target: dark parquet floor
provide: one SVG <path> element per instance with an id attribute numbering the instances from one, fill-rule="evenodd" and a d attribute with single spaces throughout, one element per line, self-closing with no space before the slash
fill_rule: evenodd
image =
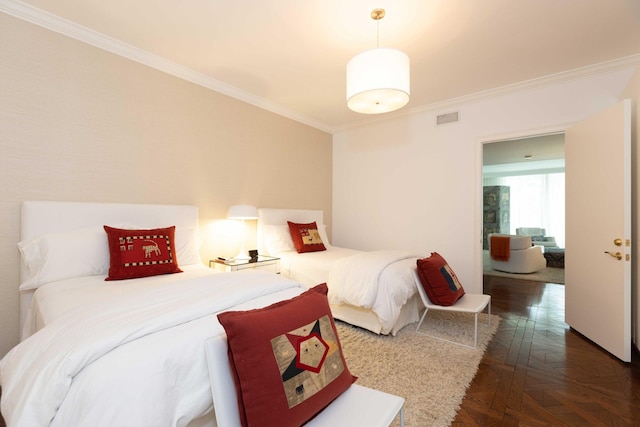
<path id="1" fill-rule="evenodd" d="M 564 324 L 564 286 L 560 285 L 485 276 L 484 292 L 492 295 L 492 312 L 501 316 L 502 321 L 482 360 L 477 374 L 469 388 L 452 426 L 640 426 L 640 356 L 634 351 L 632 363 L 622 363 Z M 0 416 L 0 427 L 4 427 L 4 422 Z"/>
<path id="2" fill-rule="evenodd" d="M 635 349 L 631 363 L 621 362 L 569 327 L 564 321 L 564 285 L 553 284 L 484 276 L 484 292 L 492 295 L 492 312 L 501 316 L 502 321 L 482 360 L 477 374 L 469 388 L 452 426 L 640 426 L 640 357 Z"/>

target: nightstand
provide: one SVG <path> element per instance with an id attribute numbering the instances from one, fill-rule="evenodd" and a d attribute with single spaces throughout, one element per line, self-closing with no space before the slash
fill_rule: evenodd
<path id="1" fill-rule="evenodd" d="M 256 269 L 268 271 L 278 274 L 280 274 L 280 258 L 260 255 L 254 260 L 238 260 L 234 259 L 228 260 L 224 260 L 217 259 L 209 261 L 209 267 L 220 271 L 233 272 L 248 269 Z"/>

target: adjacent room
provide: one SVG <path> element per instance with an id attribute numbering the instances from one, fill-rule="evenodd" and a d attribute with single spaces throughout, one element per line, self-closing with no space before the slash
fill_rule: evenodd
<path id="1" fill-rule="evenodd" d="M 516 274 L 515 278 L 564 284 L 565 220 L 565 179 L 564 134 L 552 134 L 483 144 L 483 274 L 506 276 Z M 528 257 L 513 260 L 505 265 L 492 265 L 489 237 L 492 233 L 499 234 L 531 236 L 527 244 L 541 247 Z"/>
<path id="2" fill-rule="evenodd" d="M 639 301 L 638 218 L 640 99 L 640 3 L 636 0 L 551 1 L 361 0 L 159 2 L 150 0 L 0 0 L 0 426 L 183 426 L 298 425 L 408 426 L 525 425 L 634 425 L 640 417 Z"/>

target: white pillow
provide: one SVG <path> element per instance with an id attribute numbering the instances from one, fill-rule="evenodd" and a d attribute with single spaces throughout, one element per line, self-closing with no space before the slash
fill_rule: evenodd
<path id="1" fill-rule="evenodd" d="M 291 237 L 289 229 L 287 225 L 263 225 L 262 230 L 263 236 L 262 236 L 268 255 L 275 256 L 283 252 L 296 250 Z"/>
<path id="2" fill-rule="evenodd" d="M 176 255 L 179 266 L 198 264 L 202 264 L 199 252 L 200 245 L 199 242 L 198 229 L 195 227 L 176 227 L 175 236 Z"/>
<path id="3" fill-rule="evenodd" d="M 318 230 L 321 238 L 325 247 L 328 248 L 331 246 L 326 231 L 326 226 L 327 225 L 323 224 L 322 225 L 318 225 Z"/>
<path id="4" fill-rule="evenodd" d="M 106 233 L 103 229 L 97 228 L 80 229 L 67 232 L 45 234 L 26 241 L 18 242 L 18 248 L 22 256 L 27 272 L 26 280 L 18 286 L 20 290 L 35 289 L 44 284 L 54 281 L 76 277 L 106 274 L 109 268 L 109 251 Z"/>

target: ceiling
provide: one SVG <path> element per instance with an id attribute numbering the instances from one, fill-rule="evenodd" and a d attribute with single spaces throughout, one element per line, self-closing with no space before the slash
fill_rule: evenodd
<path id="1" fill-rule="evenodd" d="M 371 120 L 379 120 L 380 116 L 363 115 L 347 110 L 345 97 L 345 67 L 350 58 L 362 51 L 376 47 L 376 22 L 369 17 L 375 7 L 386 8 L 386 16 L 379 24 L 379 46 L 402 49 L 411 58 L 411 98 L 409 104 L 398 112 L 387 114 L 402 114 L 464 96 L 610 61 L 640 54 L 640 0 L 376 0 L 224 0 L 23 0 L 0 0 L 0 10 L 8 11 L 6 5 L 31 6 L 54 15 L 44 14 L 48 23 L 63 17 L 65 29 L 80 24 L 68 33 L 77 38 L 89 38 L 94 45 L 100 36 L 110 44 L 145 53 L 189 72 L 199 83 L 235 97 L 324 130 L 332 132 Z"/>
<path id="2" fill-rule="evenodd" d="M 540 136 L 508 140 L 484 144 L 483 147 L 483 165 L 495 165 L 525 162 L 532 162 L 564 159 L 564 134 L 552 134 Z"/>
<path id="3" fill-rule="evenodd" d="M 525 138 L 513 139 L 483 144 L 483 178 L 490 178 L 502 177 L 506 176 L 560 173 L 565 171 L 565 155 L 564 146 L 565 138 L 563 133 L 558 133 Z"/>

